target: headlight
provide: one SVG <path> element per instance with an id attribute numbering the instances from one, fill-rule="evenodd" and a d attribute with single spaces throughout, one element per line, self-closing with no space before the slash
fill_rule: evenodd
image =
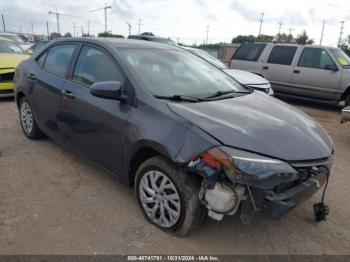
<path id="1" fill-rule="evenodd" d="M 233 173 L 239 175 L 249 175 L 253 179 L 264 179 L 274 175 L 283 176 L 287 176 L 299 174 L 296 170 L 286 162 L 276 159 L 271 158 L 241 150 L 223 146 L 219 146 L 211 149 L 206 152 L 228 170 L 231 174 Z"/>

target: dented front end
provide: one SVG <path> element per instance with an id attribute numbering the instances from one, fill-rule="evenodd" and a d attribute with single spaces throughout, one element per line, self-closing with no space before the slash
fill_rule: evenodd
<path id="1" fill-rule="evenodd" d="M 332 156 L 322 159 L 314 161 L 303 161 L 291 163 L 249 152 L 233 148 L 222 146 L 218 146 L 210 149 L 193 158 L 187 165 L 187 171 L 201 175 L 203 179 L 199 197 L 201 202 L 208 210 L 208 216 L 217 220 L 222 220 L 224 215 L 233 215 L 240 212 L 240 217 L 243 223 L 249 223 L 256 212 L 262 212 L 272 219 L 278 218 L 290 210 L 297 205 L 311 196 L 321 188 L 329 175 L 333 160 Z"/>

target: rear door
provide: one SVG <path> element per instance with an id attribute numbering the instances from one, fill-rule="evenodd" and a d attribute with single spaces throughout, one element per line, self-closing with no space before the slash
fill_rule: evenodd
<path id="1" fill-rule="evenodd" d="M 63 44 L 59 44 L 52 47 L 39 56 L 30 68 L 27 76 L 32 85 L 32 93 L 30 94 L 30 98 L 36 118 L 41 129 L 48 135 L 55 139 L 61 140 L 61 130 L 57 116 L 61 109 L 62 90 L 66 81 L 65 77 L 66 77 L 70 63 L 77 45 L 73 43 L 65 43 Z"/>
<path id="2" fill-rule="evenodd" d="M 326 49 L 313 47 L 304 47 L 297 64 L 295 65 L 292 76 L 291 83 L 293 87 L 293 93 L 300 95 L 315 98 L 331 100 L 336 99 L 337 95 L 337 90 L 341 76 L 341 71 L 339 69 L 336 71 L 326 69 L 329 65 L 338 67 Z"/>
<path id="3" fill-rule="evenodd" d="M 97 82 L 110 81 L 117 81 L 121 82 L 124 90 L 131 88 L 127 79 L 113 57 L 105 50 L 97 46 L 84 44 L 81 48 L 70 77 L 65 86 L 64 91 L 67 95 L 64 97 L 63 108 L 63 112 L 59 117 L 64 126 L 64 142 L 75 151 L 81 154 L 116 174 L 120 173 L 122 160 L 122 150 L 124 138 L 124 133 L 127 126 L 127 120 L 131 107 L 129 104 L 114 100 L 99 98 L 90 94 L 89 89 L 91 85 Z"/>
<path id="4" fill-rule="evenodd" d="M 258 74 L 261 74 L 262 60 L 264 56 L 265 51 L 267 44 L 263 43 L 245 43 L 247 44 L 242 44 L 236 51 L 233 55 L 230 65 L 230 68 L 235 69 L 239 69 L 247 71 Z"/>
<path id="5" fill-rule="evenodd" d="M 292 64 L 297 50 L 297 46 L 289 45 L 274 45 L 271 50 L 268 57 L 262 67 L 262 74 L 266 79 L 270 81 L 274 90 L 274 91 L 283 93 L 288 92 L 293 70 Z"/>

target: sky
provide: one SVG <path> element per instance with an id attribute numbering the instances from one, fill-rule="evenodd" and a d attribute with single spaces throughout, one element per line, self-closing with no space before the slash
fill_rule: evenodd
<path id="1" fill-rule="evenodd" d="M 259 21 L 261 12 L 264 12 L 264 20 L 262 27 L 262 34 L 276 35 L 279 29 L 278 23 L 282 22 L 281 33 L 289 33 L 290 28 L 293 35 L 297 36 L 302 30 L 306 30 L 310 38 L 314 39 L 317 45 L 320 41 L 323 21 L 325 21 L 325 27 L 323 39 L 323 45 L 337 46 L 340 31 L 341 21 L 345 21 L 343 38 L 350 34 L 350 1 L 346 0 L 263 0 L 135 0 L 76 0 L 0 0 L 0 13 L 4 14 L 6 29 L 10 31 L 29 33 L 33 30 L 35 34 L 46 34 L 46 24 L 48 20 L 50 32 L 57 32 L 56 19 L 55 15 L 49 15 L 49 10 L 61 12 L 60 21 L 61 33 L 69 32 L 73 34 L 75 22 L 77 35 L 88 31 L 88 21 L 90 21 L 90 33 L 95 34 L 104 31 L 104 10 L 92 11 L 93 10 L 104 7 L 105 3 L 113 7 L 107 11 L 108 22 L 107 26 L 108 30 L 116 34 L 128 35 L 127 21 L 132 26 L 131 33 L 136 35 L 139 31 L 139 19 L 141 19 L 141 32 L 152 32 L 158 36 L 168 37 L 186 44 L 202 44 L 206 39 L 208 29 L 208 43 L 223 42 L 231 42 L 232 38 L 241 34 L 250 34 L 257 35 L 259 31 Z M 0 20 L 0 32 L 3 24 Z"/>

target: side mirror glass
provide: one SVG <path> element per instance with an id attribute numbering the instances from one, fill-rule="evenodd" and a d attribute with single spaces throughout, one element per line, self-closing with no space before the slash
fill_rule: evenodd
<path id="1" fill-rule="evenodd" d="M 27 54 L 29 55 L 33 55 L 33 51 L 31 50 L 27 50 Z"/>
<path id="2" fill-rule="evenodd" d="M 327 64 L 324 69 L 326 70 L 337 71 L 338 71 L 338 67 L 334 64 Z"/>
<path id="3" fill-rule="evenodd" d="M 123 101 L 128 99 L 126 97 L 122 95 L 122 85 L 120 82 L 116 81 L 105 81 L 103 82 L 97 82 L 93 84 L 90 88 L 90 93 L 94 96 L 107 99 L 108 99 L 118 100 Z"/>
<path id="4" fill-rule="evenodd" d="M 341 124 L 342 123 L 346 123 L 344 122 L 350 121 L 350 106 L 346 107 L 342 110 Z"/>

